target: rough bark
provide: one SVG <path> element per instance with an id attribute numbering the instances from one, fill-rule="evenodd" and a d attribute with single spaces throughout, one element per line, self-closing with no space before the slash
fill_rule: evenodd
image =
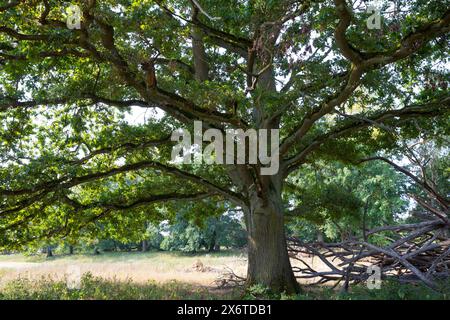
<path id="1" fill-rule="evenodd" d="M 194 63 L 195 77 L 197 81 L 202 82 L 208 80 L 209 74 L 209 69 L 208 58 L 205 49 L 203 38 L 203 34 L 200 28 L 194 26 L 191 32 L 193 57 Z M 192 16 L 192 20 L 196 22 L 199 9 L 194 6 Z"/>
<path id="2" fill-rule="evenodd" d="M 236 166 L 235 171 L 229 173 L 230 178 L 240 187 L 249 203 L 244 208 L 246 224 L 248 233 L 248 258 L 247 287 L 257 284 L 261 284 L 275 292 L 297 293 L 301 290 L 293 272 L 288 254 L 284 225 L 285 227 L 282 197 L 281 198 L 283 172 L 270 176 L 261 176 L 259 166 L 247 167 L 249 166 Z M 271 53 L 267 55 L 267 48 L 274 48 L 280 30 L 273 30 L 273 32 L 263 36 L 266 49 L 256 53 L 254 62 L 249 62 L 248 68 L 250 72 L 259 74 L 257 84 L 260 91 L 253 93 L 254 104 L 253 113 L 255 127 L 259 129 L 279 129 L 279 117 L 269 117 L 265 113 L 266 99 L 270 97 L 269 92 L 276 92 L 274 69 L 272 64 Z M 248 82 L 255 82 L 252 75 Z M 254 68 L 265 71 L 255 72 Z"/>
<path id="3" fill-rule="evenodd" d="M 300 289 L 293 272 L 288 254 L 284 226 L 284 217 L 282 205 L 281 193 L 279 188 L 273 188 L 273 185 L 269 185 L 269 189 L 261 197 L 261 194 L 253 193 L 250 200 L 250 207 L 246 213 L 246 219 L 248 234 L 248 263 L 247 286 L 251 286 L 257 284 L 261 284 L 269 288 L 274 292 L 298 293 Z"/>

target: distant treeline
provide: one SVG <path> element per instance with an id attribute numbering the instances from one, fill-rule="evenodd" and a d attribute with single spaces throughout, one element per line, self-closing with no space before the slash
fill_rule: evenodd
<path id="1" fill-rule="evenodd" d="M 58 242 L 54 241 L 37 246 L 33 246 L 28 249 L 28 253 L 45 253 L 49 256 L 64 254 L 85 253 L 100 254 L 101 252 L 158 251 L 177 251 L 194 253 L 203 251 L 214 252 L 226 249 L 239 249 L 245 247 L 247 239 L 247 235 L 242 221 L 238 217 L 228 214 L 217 217 L 210 217 L 199 225 L 187 219 L 182 215 L 178 215 L 173 224 L 166 222 L 158 224 L 149 223 L 141 235 L 135 235 L 129 239 L 116 239 L 112 238 L 94 239 L 80 239 L 76 242 L 71 242 L 64 239 Z"/>

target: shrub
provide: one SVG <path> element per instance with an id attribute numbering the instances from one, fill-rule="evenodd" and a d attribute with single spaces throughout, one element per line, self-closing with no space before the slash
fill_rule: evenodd
<path id="1" fill-rule="evenodd" d="M 115 279 L 106 279 L 95 277 L 91 273 L 87 273 L 82 276 L 80 289 L 69 289 L 64 281 L 54 281 L 48 277 L 43 277 L 39 280 L 19 279 L 8 282 L 0 291 L 0 300 L 135 300 L 202 299 L 227 298 L 227 296 L 218 297 L 213 295 L 205 289 L 174 281 L 161 284 L 154 282 L 149 282 L 145 284 L 139 284 L 128 281 L 119 281 Z"/>

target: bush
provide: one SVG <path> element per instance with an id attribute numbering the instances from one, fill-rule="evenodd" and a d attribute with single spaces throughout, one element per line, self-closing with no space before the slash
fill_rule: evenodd
<path id="1" fill-rule="evenodd" d="M 261 299 L 276 300 L 450 300 L 450 281 L 442 282 L 438 283 L 438 290 L 435 291 L 421 284 L 401 284 L 397 281 L 393 280 L 385 280 L 380 289 L 376 289 L 370 290 L 363 284 L 350 287 L 350 291 L 346 293 L 341 292 L 339 288 L 335 289 L 325 286 L 305 287 L 301 293 L 297 295 L 288 295 L 284 293 L 278 294 L 274 294 L 267 288 L 261 285 L 255 285 L 247 289 L 243 299 L 256 300 L 263 300 Z"/>
<path id="2" fill-rule="evenodd" d="M 92 276 L 89 272 L 82 276 L 80 289 L 69 289 L 64 281 L 54 281 L 50 278 L 42 278 L 36 281 L 25 279 L 18 279 L 7 283 L 0 291 L 0 300 L 136 300 L 201 299 L 228 298 L 225 296 L 217 297 L 213 295 L 205 289 L 174 281 L 162 284 L 154 282 L 149 282 L 145 284 L 137 284 L 130 281 L 105 280 L 105 279 Z"/>

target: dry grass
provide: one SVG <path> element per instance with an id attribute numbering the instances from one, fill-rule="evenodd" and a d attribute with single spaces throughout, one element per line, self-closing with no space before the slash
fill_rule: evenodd
<path id="1" fill-rule="evenodd" d="M 229 267 L 240 276 L 245 276 L 246 266 L 246 257 L 244 253 L 234 252 L 225 252 L 217 254 L 187 255 L 164 252 L 152 252 L 150 253 L 119 253 L 103 254 L 99 256 L 86 255 L 60 256 L 50 259 L 40 256 L 29 257 L 18 255 L 0 256 L 0 299 L 151 299 L 240 299 L 243 293 L 239 290 L 227 289 L 219 289 L 213 284 L 217 277 Z M 382 290 L 369 290 L 363 285 L 355 287 L 347 294 L 342 294 L 326 286 L 309 288 L 300 295 L 290 298 L 301 299 L 433 299 L 448 299 L 450 284 L 444 283 L 445 287 L 439 295 L 419 286 L 403 285 L 393 282 L 383 282 Z M 68 290 L 66 281 L 68 269 L 76 265 L 85 276 L 82 290 Z M 317 257 L 303 257 L 305 261 L 317 270 L 329 270 Z M 204 271 L 197 271 L 192 267 L 197 265 L 197 261 L 201 261 Z M 314 281 L 301 280 L 302 285 Z M 299 262 L 291 261 L 294 265 Z"/>
<path id="2" fill-rule="evenodd" d="M 18 278 L 34 280 L 44 277 L 50 277 L 56 280 L 63 280 L 70 268 L 77 265 L 82 274 L 89 272 L 94 276 L 106 279 L 113 279 L 121 281 L 129 280 L 133 282 L 142 284 L 151 281 L 162 283 L 174 280 L 201 286 L 212 286 L 214 281 L 227 267 L 232 269 L 239 275 L 245 275 L 246 267 L 246 257 L 240 253 L 226 253 L 194 255 L 186 255 L 164 252 L 150 252 L 148 253 L 107 253 L 97 256 L 79 255 L 58 257 L 47 259 L 42 256 L 26 257 L 19 255 L 0 256 L 0 285 Z M 199 261 L 204 265 L 204 271 L 197 271 L 192 267 Z"/>
<path id="3" fill-rule="evenodd" d="M 213 287 L 216 279 L 229 268 L 239 276 L 245 277 L 247 260 L 244 252 L 224 252 L 220 253 L 191 255 L 167 252 L 149 252 L 147 253 L 104 253 L 98 256 L 86 255 L 58 256 L 54 258 L 46 259 L 44 255 L 27 257 L 22 255 L 0 255 L 0 286 L 12 280 L 19 278 L 34 280 L 50 277 L 55 280 L 63 280 L 71 267 L 77 266 L 82 274 L 89 272 L 94 276 L 106 279 L 114 279 L 120 281 L 131 281 L 135 283 L 143 284 L 152 281 L 159 283 L 166 283 L 174 280 L 198 286 Z M 319 270 L 329 270 L 317 257 L 305 257 L 305 261 Z M 194 267 L 199 260 L 203 266 L 203 271 L 198 271 Z M 312 280 L 301 280 L 303 284 L 312 282 Z M 293 265 L 298 264 L 298 261 L 292 260 Z"/>

